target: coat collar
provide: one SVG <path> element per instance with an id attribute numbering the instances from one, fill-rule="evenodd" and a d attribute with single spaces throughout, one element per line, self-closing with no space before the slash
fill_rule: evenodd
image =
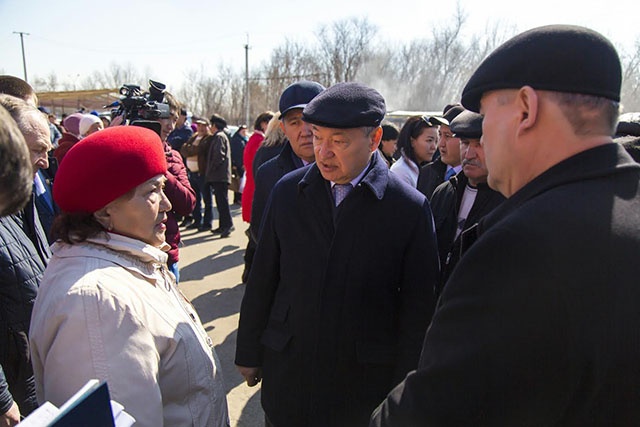
<path id="1" fill-rule="evenodd" d="M 520 189 L 492 212 L 481 220 L 477 228 L 480 234 L 501 220 L 529 200 L 540 194 L 560 186 L 575 182 L 602 177 L 634 169 L 640 169 L 640 165 L 629 156 L 622 147 L 614 143 L 608 143 L 579 153 L 553 166 Z"/>
<path id="2" fill-rule="evenodd" d="M 155 281 L 155 272 L 158 267 L 166 265 L 168 258 L 167 252 L 171 247 L 165 243 L 160 247 L 154 247 L 136 239 L 108 232 L 106 235 L 99 235 L 88 239 L 84 242 L 71 245 L 58 241 L 52 247 L 55 256 L 59 258 L 71 258 L 81 256 L 89 256 L 110 261 L 126 269 L 136 271 L 146 277 Z"/>
<path id="3" fill-rule="evenodd" d="M 299 159 L 293 150 L 288 139 L 284 143 L 282 149 L 277 157 L 277 162 L 281 169 L 287 171 L 291 171 L 299 168 L 304 165 L 301 159 Z"/>
<path id="4" fill-rule="evenodd" d="M 383 198 L 389 179 L 389 169 L 385 162 L 375 150 L 372 155 L 368 166 L 368 170 L 358 185 L 360 187 L 367 188 L 379 201 Z M 323 184 L 327 182 L 322 176 L 315 162 L 303 176 L 298 185 L 299 191 L 305 191 L 306 188 L 314 186 L 319 183 Z"/>

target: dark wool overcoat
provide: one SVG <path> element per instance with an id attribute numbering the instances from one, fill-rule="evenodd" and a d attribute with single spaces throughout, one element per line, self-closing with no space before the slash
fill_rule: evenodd
<path id="1" fill-rule="evenodd" d="M 458 216 L 464 192 L 468 182 L 467 178 L 462 171 L 437 187 L 432 196 L 430 201 L 435 224 L 441 268 L 441 278 L 435 293 L 438 295 L 459 259 L 461 246 L 461 234 L 455 239 L 458 226 Z M 505 200 L 504 196 L 492 189 L 485 183 L 480 183 L 477 187 L 477 193 L 473 204 L 461 229 L 466 230 L 473 226 L 482 218 Z"/>
<path id="2" fill-rule="evenodd" d="M 426 198 L 392 174 L 383 160 L 374 155 L 371 167 L 362 180 L 343 201 L 338 210 L 334 209 L 328 182 L 324 180 L 315 164 L 290 173 L 281 179 L 274 188 L 263 225 L 263 229 L 242 304 L 237 342 L 236 364 L 263 368 L 262 399 L 264 411 L 274 426 L 366 426 L 371 411 L 406 373 L 416 368 L 423 338 L 434 308 L 433 288 L 438 275 L 437 250 L 431 213 Z"/>
<path id="3" fill-rule="evenodd" d="M 258 241 L 261 223 L 272 190 L 277 182 L 285 175 L 290 172 L 303 166 L 302 160 L 297 157 L 293 151 L 288 140 L 281 149 L 280 154 L 261 165 L 257 170 L 255 178 L 255 189 L 251 214 L 252 224 L 250 229 L 251 235 L 254 241 Z"/>
<path id="4" fill-rule="evenodd" d="M 430 200 L 437 186 L 444 182 L 447 168 L 447 165 L 439 158 L 425 165 L 421 166 L 417 182 L 417 189 Z"/>
<path id="5" fill-rule="evenodd" d="M 640 426 L 640 261 L 640 167 L 617 144 L 607 144 L 580 153 L 554 166 L 528 183 L 482 220 L 475 229 L 479 237 L 461 258 L 445 287 L 425 341 L 419 369 L 394 390 L 374 415 L 371 426 Z M 463 234 L 463 242 L 474 229 Z"/>

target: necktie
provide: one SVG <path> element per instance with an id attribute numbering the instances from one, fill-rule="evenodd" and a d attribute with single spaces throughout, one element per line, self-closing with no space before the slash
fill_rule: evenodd
<path id="1" fill-rule="evenodd" d="M 445 181 L 448 181 L 454 174 L 455 176 L 455 172 L 454 168 L 448 168 L 445 175 Z"/>
<path id="2" fill-rule="evenodd" d="M 332 189 L 335 203 L 335 206 L 339 206 L 340 204 L 352 189 L 352 185 L 350 184 L 335 184 Z"/>

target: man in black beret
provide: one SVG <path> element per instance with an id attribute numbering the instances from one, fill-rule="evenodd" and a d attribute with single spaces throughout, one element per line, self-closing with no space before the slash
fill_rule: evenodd
<path id="1" fill-rule="evenodd" d="M 444 108 L 442 117 L 433 116 L 430 119 L 433 123 L 439 125 L 438 132 L 438 143 L 439 157 L 431 162 L 421 167 L 417 182 L 417 189 L 429 199 L 431 199 L 433 193 L 437 186 L 446 181 L 461 170 L 459 140 L 452 133 L 450 129 L 450 122 L 456 118 L 464 109 L 460 104 L 449 104 Z"/>
<path id="2" fill-rule="evenodd" d="M 482 140 L 490 185 L 508 199 L 463 235 L 463 250 L 466 237 L 477 239 L 461 258 L 445 286 L 424 343 L 419 369 L 404 380 L 374 413 L 371 426 L 453 425 L 498 426 L 640 426 L 640 347 L 639 268 L 637 257 L 640 252 L 640 167 L 612 140 L 618 115 L 622 68 L 616 50 L 605 37 L 589 29 L 572 26 L 546 26 L 521 33 L 498 48 L 478 67 L 463 90 L 462 105 L 484 115 Z"/>
<path id="3" fill-rule="evenodd" d="M 438 295 L 459 259 L 462 233 L 474 225 L 482 218 L 505 200 L 504 196 L 487 185 L 488 171 L 486 167 L 484 152 L 481 144 L 482 130 L 482 115 L 467 110 L 463 110 L 460 114 L 455 117 L 447 127 L 447 132 L 451 133 L 451 137 L 459 139 L 459 154 L 462 170 L 437 187 L 434 192 L 430 201 L 435 223 L 441 269 L 441 279 L 437 288 Z"/>
<path id="4" fill-rule="evenodd" d="M 319 94 L 303 109 L 303 118 L 312 128 L 316 163 L 287 174 L 274 186 L 263 223 L 263 227 L 241 308 L 237 341 L 236 364 L 251 387 L 262 379 L 262 402 L 269 426 L 364 426 L 377 403 L 409 372 L 416 368 L 422 341 L 435 304 L 433 289 L 438 276 L 437 250 L 432 217 L 425 197 L 392 174 L 377 150 L 382 134 L 380 125 L 385 113 L 385 101 L 377 91 L 358 83 L 340 83 Z"/>

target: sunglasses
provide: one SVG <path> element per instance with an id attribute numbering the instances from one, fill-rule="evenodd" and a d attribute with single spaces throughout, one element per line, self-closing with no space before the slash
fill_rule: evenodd
<path id="1" fill-rule="evenodd" d="M 432 127 L 437 126 L 441 123 L 435 119 L 431 116 L 423 116 L 425 115 L 421 116 L 421 121 L 425 123 L 428 127 Z"/>

